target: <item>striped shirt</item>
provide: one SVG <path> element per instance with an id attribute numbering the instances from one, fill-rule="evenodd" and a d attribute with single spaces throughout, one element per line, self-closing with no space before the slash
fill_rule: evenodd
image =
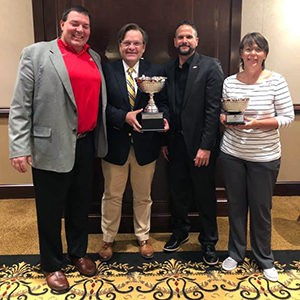
<path id="1" fill-rule="evenodd" d="M 283 128 L 288 126 L 294 119 L 294 112 L 293 105 L 287 83 L 283 76 L 277 73 L 272 72 L 271 76 L 261 81 L 254 84 L 245 84 L 237 79 L 237 74 L 230 76 L 225 79 L 223 86 L 223 98 L 242 98 L 247 97 L 250 99 L 247 108 L 244 115 L 251 118 L 261 119 L 275 117 L 278 122 L 278 128 Z M 221 143 L 221 151 L 228 154 L 248 161 L 259 162 L 268 162 L 281 158 L 281 148 L 278 129 L 248 129 L 226 128 Z"/>

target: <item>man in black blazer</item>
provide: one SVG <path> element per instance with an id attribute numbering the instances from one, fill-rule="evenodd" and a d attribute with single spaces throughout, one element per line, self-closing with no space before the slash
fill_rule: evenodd
<path id="1" fill-rule="evenodd" d="M 141 58 L 146 48 L 147 38 L 146 32 L 136 24 L 130 23 L 122 27 L 119 33 L 119 51 L 122 59 L 116 61 L 103 66 L 107 85 L 107 119 L 108 153 L 102 162 L 102 168 L 105 181 L 105 188 L 102 203 L 102 220 L 103 244 L 99 254 L 102 260 L 109 260 L 113 253 L 113 243 L 118 231 L 121 219 L 122 199 L 129 174 L 133 192 L 134 230 L 140 249 L 141 255 L 145 258 L 153 257 L 153 247 L 149 241 L 150 219 L 152 201 L 150 196 L 152 180 L 155 168 L 155 164 L 161 150 L 161 133 L 155 132 L 141 132 L 140 114 L 148 103 L 149 95 L 138 90 L 134 82 L 132 88 L 136 94 L 134 104 L 130 103 L 129 96 L 129 89 L 126 83 L 128 79 L 128 69 L 132 68 L 132 74 L 134 78 L 144 75 L 149 77 L 161 75 L 163 70 L 160 66 L 152 64 Z M 166 118 L 168 114 L 167 99 L 163 100 L 159 94 L 155 101 L 159 109 Z M 168 121 L 164 118 L 165 130 L 168 130 Z"/>
<path id="2" fill-rule="evenodd" d="M 209 265 L 218 264 L 218 258 L 215 253 L 215 245 L 218 239 L 216 216 L 215 173 L 215 164 L 219 143 L 219 121 L 220 107 L 223 78 L 223 73 L 220 65 L 216 59 L 199 54 L 195 50 L 198 44 L 197 30 L 193 24 L 183 21 L 176 29 L 174 40 L 174 45 L 178 52 L 178 58 L 168 63 L 166 68 L 167 84 L 167 89 L 170 111 L 170 130 L 168 134 L 168 145 L 162 148 L 164 157 L 170 162 L 171 203 L 173 222 L 173 233 L 164 247 L 164 251 L 176 251 L 182 243 L 187 241 L 190 228 L 188 216 L 189 208 L 193 202 L 199 213 L 202 225 L 199 236 L 199 241 L 202 246 L 204 261 Z"/>

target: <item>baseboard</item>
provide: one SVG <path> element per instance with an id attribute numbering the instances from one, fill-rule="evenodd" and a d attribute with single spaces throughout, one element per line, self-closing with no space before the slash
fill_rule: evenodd
<path id="1" fill-rule="evenodd" d="M 35 197 L 34 193 L 34 189 L 32 184 L 0 184 L 0 200 L 3 199 L 22 199 L 33 198 Z"/>
<path id="2" fill-rule="evenodd" d="M 171 216 L 169 206 L 168 199 L 158 200 L 153 202 L 151 216 L 151 232 L 172 232 Z M 1 184 L 0 187 L 0 201 L 3 199 L 27 199 L 34 198 L 34 190 L 32 184 L 5 185 Z M 122 217 L 119 231 L 123 233 L 128 233 L 133 232 L 132 201 L 124 201 Z M 300 182 L 277 182 L 274 195 L 285 196 L 300 196 Z M 89 216 L 89 233 L 100 233 L 101 227 L 100 202 L 96 199 L 92 204 L 91 210 Z M 225 188 L 220 187 L 216 189 L 217 201 L 217 216 L 227 216 L 227 200 Z M 198 232 L 201 225 L 198 214 L 197 212 L 192 212 L 188 215 L 191 222 L 191 231 Z"/>
<path id="3" fill-rule="evenodd" d="M 19 199 L 34 198 L 34 190 L 32 184 L 0 184 L 0 199 Z M 274 192 L 274 196 L 300 196 L 300 181 L 281 181 L 276 184 Z M 217 189 L 217 199 L 221 201 L 218 202 L 222 203 L 227 202 L 226 198 L 226 194 L 225 189 L 221 187 Z"/>
<path id="4" fill-rule="evenodd" d="M 274 195 L 279 196 L 299 196 L 300 194 L 300 181 L 281 181 L 276 184 L 274 192 Z"/>

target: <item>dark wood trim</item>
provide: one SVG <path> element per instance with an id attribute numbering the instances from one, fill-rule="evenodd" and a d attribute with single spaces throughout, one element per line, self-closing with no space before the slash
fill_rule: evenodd
<path id="1" fill-rule="evenodd" d="M 172 228 L 171 217 L 170 213 L 154 214 L 152 212 L 151 219 L 151 232 L 172 232 Z M 122 217 L 119 229 L 119 233 L 132 233 L 134 232 L 132 215 L 122 214 Z M 92 214 L 94 215 L 89 215 L 89 233 L 95 233 L 93 234 L 101 233 L 101 219 L 100 215 Z M 191 232 L 199 232 L 201 226 L 199 217 L 198 213 L 189 213 L 189 219 L 191 222 Z M 227 208 L 227 203 L 218 203 L 218 216 L 227 216 Z M 223 210 L 226 214 L 219 214 L 219 210 Z"/>
<path id="2" fill-rule="evenodd" d="M 43 7 L 44 1 L 34 0 L 32 0 L 32 7 L 34 14 L 34 19 L 33 17 L 34 25 L 34 34 L 35 42 L 45 40 L 44 15 L 43 13 L 44 11 Z"/>
<path id="3" fill-rule="evenodd" d="M 0 118 L 3 118 L 8 117 L 9 113 L 9 108 L 4 108 L 6 107 L 1 108 L 0 106 Z M 293 105 L 294 107 L 295 114 L 300 114 L 300 104 L 295 104 Z"/>
<path id="4" fill-rule="evenodd" d="M 231 5 L 231 14 L 230 18 L 231 22 L 230 43 L 230 54 L 229 52 L 230 58 L 229 60 L 230 64 L 229 69 L 229 73 L 228 75 L 234 74 L 238 72 L 240 63 L 239 58 L 239 47 L 241 32 L 241 23 L 242 1 L 238 0 L 232 0 Z"/>
<path id="5" fill-rule="evenodd" d="M 300 114 L 300 104 L 294 104 L 294 108 L 295 114 Z"/>
<path id="6" fill-rule="evenodd" d="M 53 17 L 55 17 L 55 20 L 60 20 L 59 16 L 58 18 L 60 1 L 46 0 L 40 1 L 42 0 L 32 0 L 33 17 L 34 27 L 34 36 L 35 42 L 44 41 L 48 41 L 58 37 L 59 35 L 59 22 L 53 22 Z M 70 5 L 65 4 L 69 7 Z"/>
<path id="7" fill-rule="evenodd" d="M 32 184 L 0 184 L 0 199 L 15 199 L 34 198 L 34 189 Z M 274 194 L 276 196 L 300 196 L 300 181 L 281 181 L 276 183 Z M 222 203 L 227 202 L 226 192 L 223 187 L 218 187 L 216 190 L 217 200 L 218 198 L 218 203 Z"/>
<path id="8" fill-rule="evenodd" d="M 0 118 L 8 118 L 9 112 L 9 108 L 0 108 Z"/>
<path id="9" fill-rule="evenodd" d="M 298 181 L 281 181 L 276 184 L 274 192 L 274 195 L 279 196 L 300 196 L 300 182 Z"/>
<path id="10" fill-rule="evenodd" d="M 164 202 L 153 203 L 153 208 L 151 218 L 151 232 L 172 232 L 171 221 L 171 217 L 170 213 L 166 208 L 159 210 L 154 207 L 167 204 Z M 0 185 L 0 201 L 3 199 L 29 199 L 34 198 L 34 190 L 32 184 L 20 184 L 16 185 Z M 277 182 L 274 195 L 281 196 L 300 196 L 300 182 Z M 222 217 L 227 216 L 227 200 L 226 193 L 224 188 L 216 188 L 217 200 L 217 216 Z M 133 224 L 132 215 L 126 211 L 125 207 L 122 217 L 120 228 L 120 233 L 128 233 L 133 232 Z M 89 233 L 100 233 L 101 227 L 101 218 L 100 214 L 91 213 L 89 216 Z M 191 221 L 191 232 L 198 232 L 200 227 L 198 213 L 192 212 L 188 215 Z M 97 209 L 92 211 L 100 211 L 100 201 L 97 205 Z M 164 211 L 164 213 L 160 213 L 159 211 Z"/>
<path id="11" fill-rule="evenodd" d="M 32 184 L 0 184 L 0 200 L 3 199 L 20 199 L 33 198 L 35 197 L 34 193 L 34 189 Z"/>

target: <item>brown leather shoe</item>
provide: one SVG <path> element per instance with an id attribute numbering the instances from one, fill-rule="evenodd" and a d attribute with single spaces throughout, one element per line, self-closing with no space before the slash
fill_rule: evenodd
<path id="1" fill-rule="evenodd" d="M 51 290 L 57 293 L 66 293 L 69 289 L 69 284 L 67 279 L 63 271 L 56 271 L 54 272 L 44 272 L 46 279 L 47 284 Z"/>
<path id="2" fill-rule="evenodd" d="M 103 244 L 100 250 L 99 254 L 102 261 L 106 261 L 110 260 L 113 254 L 113 243 L 111 242 L 103 242 Z"/>
<path id="3" fill-rule="evenodd" d="M 95 262 L 91 259 L 88 257 L 83 257 L 79 258 L 71 258 L 72 262 L 79 272 L 80 274 L 85 276 L 90 277 L 95 275 L 97 271 Z"/>
<path id="4" fill-rule="evenodd" d="M 141 256 L 147 259 L 153 258 L 154 252 L 154 250 L 149 240 L 145 240 L 143 241 L 139 241 L 140 251 Z"/>

